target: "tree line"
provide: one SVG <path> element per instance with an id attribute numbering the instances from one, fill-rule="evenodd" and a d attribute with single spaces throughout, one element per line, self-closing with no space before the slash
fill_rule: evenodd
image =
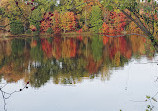
<path id="1" fill-rule="evenodd" d="M 76 38 L 64 38 L 57 36 L 53 38 L 37 38 L 18 39 L 0 40 L 0 79 L 4 78 L 8 82 L 16 82 L 22 79 L 27 82 L 30 81 L 30 84 L 35 87 L 39 87 L 43 85 L 52 78 L 55 84 L 73 84 L 83 81 L 81 80 L 85 77 L 93 78 L 102 73 L 102 79 L 109 79 L 110 75 L 109 70 L 123 67 L 130 62 L 131 58 L 139 58 L 143 55 L 147 55 L 148 59 L 152 59 L 155 53 L 149 40 L 135 35 L 131 35 L 133 36 L 128 38 L 123 37 L 115 38 L 110 38 L 103 36 L 96 35 L 92 38 L 88 37 L 83 37 L 79 36 Z"/>

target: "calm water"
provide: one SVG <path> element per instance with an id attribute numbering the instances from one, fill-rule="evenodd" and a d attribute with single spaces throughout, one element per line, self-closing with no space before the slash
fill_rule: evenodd
<path id="1" fill-rule="evenodd" d="M 110 38 L 99 35 L 94 35 L 94 37 L 86 37 L 78 36 L 77 38 L 65 37 L 38 38 L 38 37 L 33 38 L 17 39 L 10 38 L 0 40 L 0 76 L 1 82 L 0 86 L 3 87 L 1 91 L 5 91 L 6 93 L 0 96 L 0 111 L 8 110 L 6 111 L 121 111 L 145 111 L 147 106 L 152 104 L 149 102 L 141 102 L 147 100 L 146 95 L 153 96 L 158 92 L 158 83 L 157 79 L 158 75 L 158 58 L 149 41 L 143 37 L 135 36 L 114 38 Z M 28 89 L 25 89 L 20 92 L 13 93 L 8 99 L 4 99 L 3 96 L 8 97 L 8 93 L 12 93 L 14 91 L 18 91 L 26 85 L 29 80 Z M 151 100 L 155 110 L 158 110 L 158 105 L 156 101 Z M 158 98 L 157 94 L 154 99 Z M 7 83 L 5 87 L 3 83 Z M 4 103 L 5 100 L 6 106 Z"/>

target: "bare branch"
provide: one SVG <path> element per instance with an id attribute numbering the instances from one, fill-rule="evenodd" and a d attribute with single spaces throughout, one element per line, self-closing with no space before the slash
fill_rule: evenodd
<path id="1" fill-rule="evenodd" d="M 20 92 L 24 90 L 26 88 L 28 88 L 27 84 L 28 86 L 29 82 L 28 81 L 27 83 L 22 89 L 16 90 L 10 93 L 7 92 L 2 89 L 7 86 L 7 83 L 5 83 L 2 87 L 1 85 L 0 91 L 2 95 L 4 106 L 4 111 L 7 111 L 6 104 L 7 104 L 6 101 L 8 99 L 14 94 L 18 92 Z"/>

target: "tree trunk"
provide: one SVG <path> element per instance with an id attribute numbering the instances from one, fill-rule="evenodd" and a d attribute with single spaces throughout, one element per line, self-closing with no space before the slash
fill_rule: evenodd
<path id="1" fill-rule="evenodd" d="M 138 16 L 134 13 L 135 18 L 136 16 L 136 21 L 133 17 L 132 19 L 132 16 L 127 13 L 123 10 L 121 10 L 124 14 L 125 15 L 139 27 L 148 37 L 151 41 L 157 52 L 158 50 L 158 43 L 157 43 L 155 38 L 154 37 L 152 33 L 151 35 L 151 33 L 143 24 Z M 129 11 L 131 12 L 130 9 Z"/>

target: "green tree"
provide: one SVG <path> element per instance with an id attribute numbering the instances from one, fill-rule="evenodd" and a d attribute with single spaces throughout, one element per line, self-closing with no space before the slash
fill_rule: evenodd
<path id="1" fill-rule="evenodd" d="M 91 30 L 95 32 L 99 32 L 100 28 L 101 28 L 103 23 L 101 13 L 101 8 L 98 6 L 93 6 L 92 8 L 90 20 L 91 28 L 92 26 Z"/>
<path id="2" fill-rule="evenodd" d="M 16 35 L 17 34 L 23 34 L 24 32 L 24 28 L 23 23 L 19 20 L 12 20 L 10 25 L 10 29 L 11 33 Z"/>
<path id="3" fill-rule="evenodd" d="M 42 14 L 40 9 L 38 8 L 34 10 L 33 10 L 31 15 L 30 16 L 30 25 L 34 25 L 36 28 L 38 33 L 40 30 L 40 22 L 42 19 Z"/>

